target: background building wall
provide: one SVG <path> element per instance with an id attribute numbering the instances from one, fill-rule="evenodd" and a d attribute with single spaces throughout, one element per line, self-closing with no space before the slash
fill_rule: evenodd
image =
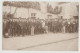
<path id="1" fill-rule="evenodd" d="M 57 18 L 57 15 L 56 14 L 50 14 L 50 13 L 47 13 L 47 4 L 48 4 L 48 2 L 39 2 L 41 7 L 41 10 L 32 9 L 32 8 L 30 8 L 28 9 L 28 8 L 22 8 L 21 6 L 20 8 L 17 8 L 16 13 L 14 15 L 17 18 L 21 17 L 21 18 L 28 18 L 28 17 L 31 17 L 31 13 L 36 13 L 36 18 L 45 19 L 48 17 L 48 15 L 52 15 L 52 18 Z M 69 19 L 69 18 L 72 18 L 73 16 L 78 16 L 79 13 L 78 12 L 76 5 L 79 5 L 78 2 L 70 2 L 70 3 L 64 3 L 64 4 L 60 4 L 60 5 L 57 4 L 56 2 L 55 3 L 54 2 L 51 2 L 52 7 L 55 8 L 55 6 L 61 6 L 62 7 L 62 12 L 59 14 L 59 16 L 62 16 L 64 19 Z M 3 12 L 10 13 L 13 14 L 15 12 L 16 7 L 13 7 L 11 6 L 11 12 L 10 12 L 10 6 L 3 6 Z M 55 5 L 52 5 L 52 4 L 55 4 Z M 50 4 L 50 1 L 49 4 Z M 56 4 L 55 3 L 56 3 Z"/>
<path id="2" fill-rule="evenodd" d="M 64 19 L 69 19 L 73 17 L 74 16 L 78 16 L 78 13 L 76 5 L 78 5 L 77 1 L 76 3 L 72 2 L 73 3 L 70 3 L 59 5 L 62 6 L 62 10 L 61 14 L 58 15 L 63 16 Z"/>
<path id="3" fill-rule="evenodd" d="M 9 13 L 13 14 L 15 12 L 14 16 L 14 17 L 19 18 L 19 17 L 24 18 L 26 18 L 31 17 L 31 13 L 36 13 L 36 18 L 45 19 L 47 16 L 47 14 L 39 10 L 34 9 L 30 8 L 29 9 L 25 8 L 20 7 L 22 8 L 17 8 L 16 12 L 15 11 L 16 8 L 17 7 L 11 7 L 11 13 L 10 10 L 10 6 L 3 6 L 3 12 Z M 5 9 L 5 10 L 4 11 L 4 9 Z"/>

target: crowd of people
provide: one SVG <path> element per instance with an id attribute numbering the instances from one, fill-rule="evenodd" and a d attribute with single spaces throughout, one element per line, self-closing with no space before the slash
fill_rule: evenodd
<path id="1" fill-rule="evenodd" d="M 72 21 L 72 23 L 70 19 L 66 20 L 68 19 L 65 20 L 61 19 L 47 19 L 43 20 L 39 19 L 34 19 L 34 21 L 32 20 L 26 19 L 26 22 L 25 20 L 24 22 L 25 19 L 21 20 L 21 18 L 19 22 L 19 19 L 14 18 L 12 19 L 5 19 L 3 22 L 3 33 L 4 37 L 9 37 L 22 36 L 31 35 L 31 28 L 34 27 L 34 32 L 32 33 L 37 34 L 41 34 L 50 32 L 57 33 L 71 33 L 78 32 L 78 21 Z M 15 21 L 15 19 L 16 19 L 16 20 Z"/>
<path id="2" fill-rule="evenodd" d="M 50 20 L 47 24 L 47 25 L 49 29 L 48 30 L 55 33 L 61 32 L 60 33 L 62 32 L 63 33 L 71 33 L 78 32 L 78 21 L 72 21 L 69 19 L 62 20 L 56 19 L 52 20 L 53 21 Z"/>

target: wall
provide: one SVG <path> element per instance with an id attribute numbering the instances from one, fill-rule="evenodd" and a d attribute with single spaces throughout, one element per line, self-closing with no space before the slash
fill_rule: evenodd
<path id="1" fill-rule="evenodd" d="M 63 16 L 64 19 L 68 19 L 73 17 L 74 16 L 78 16 L 78 13 L 76 5 L 78 5 L 78 3 L 74 2 L 76 3 L 72 2 L 73 3 L 70 3 L 59 5 L 62 6 L 62 13 L 58 15 Z"/>
<path id="2" fill-rule="evenodd" d="M 36 13 L 36 18 L 45 19 L 49 16 L 46 15 L 52 15 L 52 18 L 56 18 L 57 15 L 52 14 L 45 12 L 42 10 L 38 10 L 30 8 L 29 9 L 25 8 L 24 8 L 20 7 L 22 8 L 17 8 L 16 13 L 13 15 L 17 18 L 21 17 L 22 18 L 26 18 L 31 17 L 31 13 Z M 3 12 L 5 12 L 9 13 L 10 11 L 10 6 L 3 6 Z M 16 7 L 11 7 L 11 13 L 12 15 L 15 11 Z"/>

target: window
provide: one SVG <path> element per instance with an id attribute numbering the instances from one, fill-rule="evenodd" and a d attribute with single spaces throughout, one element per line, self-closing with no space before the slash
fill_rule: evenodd
<path id="1" fill-rule="evenodd" d="M 31 13 L 31 17 L 35 17 L 36 15 L 36 13 Z"/>
<path id="2" fill-rule="evenodd" d="M 48 15 L 48 18 L 52 18 L 52 15 Z"/>
<path id="3" fill-rule="evenodd" d="M 74 16 L 74 19 L 79 19 L 79 17 L 78 16 Z"/>
<path id="4" fill-rule="evenodd" d="M 31 13 L 31 18 L 36 18 L 36 13 Z"/>

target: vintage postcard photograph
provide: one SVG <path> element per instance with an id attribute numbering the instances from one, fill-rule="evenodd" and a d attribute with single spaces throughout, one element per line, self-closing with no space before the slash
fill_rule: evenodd
<path id="1" fill-rule="evenodd" d="M 45 1 L 3 1 L 2 4 L 2 50 L 15 50 L 19 51 L 17 50 L 24 51 L 78 51 L 79 35 L 78 36 L 79 32 L 79 2 L 57 2 L 51 1 L 53 2 L 49 1 L 51 2 Z"/>

